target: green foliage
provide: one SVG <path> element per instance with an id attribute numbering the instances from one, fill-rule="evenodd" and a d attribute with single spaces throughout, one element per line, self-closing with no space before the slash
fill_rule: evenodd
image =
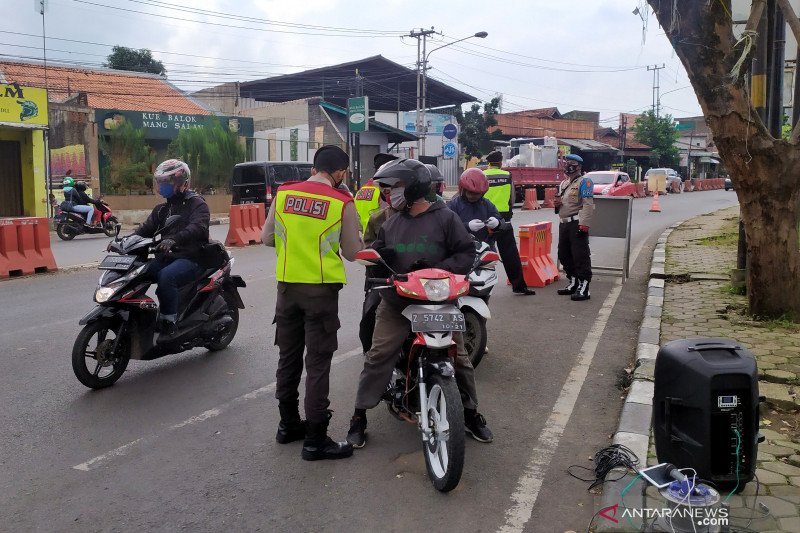
<path id="1" fill-rule="evenodd" d="M 109 133 L 108 140 L 100 138 L 100 149 L 108 162 L 104 169 L 109 177 L 109 192 L 136 191 L 145 191 L 151 189 L 151 169 L 154 157 L 152 152 L 145 142 L 145 133 L 143 129 L 137 129 L 128 122 L 124 122 Z"/>
<path id="2" fill-rule="evenodd" d="M 473 104 L 470 110 L 464 113 L 459 107 L 456 111 L 455 115 L 460 131 L 458 139 L 468 158 L 481 156 L 489 153 L 494 148 L 490 140 L 502 138 L 502 132 L 497 130 L 489 134 L 488 128 L 497 125 L 496 116 L 499 110 L 500 98 L 495 96 L 490 102 L 484 103 L 482 111 L 479 104 Z"/>
<path id="3" fill-rule="evenodd" d="M 188 164 L 192 172 L 192 187 L 203 192 L 212 188 L 226 188 L 234 165 L 245 160 L 245 148 L 235 133 L 225 128 L 217 121 L 211 127 L 182 129 L 176 139 L 172 141 L 168 147 L 168 154 L 172 157 L 179 158 Z"/>
<path id="4" fill-rule="evenodd" d="M 635 159 L 628 159 L 625 165 L 625 171 L 631 178 L 632 182 L 639 182 L 636 176 L 636 172 L 638 165 Z"/>
<path id="5" fill-rule="evenodd" d="M 651 161 L 654 166 L 675 168 L 679 162 L 679 149 L 673 145 L 679 136 L 679 132 L 675 129 L 675 125 L 671 115 L 657 117 L 652 109 L 638 116 L 633 128 L 635 133 L 635 139 L 639 142 L 650 146 L 652 150 L 652 156 Z"/>
<path id="6" fill-rule="evenodd" d="M 113 46 L 111 54 L 107 56 L 107 61 L 103 66 L 113 69 L 157 74 L 162 76 L 166 76 L 166 70 L 162 62 L 153 58 L 150 50 L 146 49 L 142 49 L 138 50 L 121 46 Z"/>

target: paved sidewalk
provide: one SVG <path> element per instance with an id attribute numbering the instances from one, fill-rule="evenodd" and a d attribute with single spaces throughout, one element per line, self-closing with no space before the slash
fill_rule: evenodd
<path id="1" fill-rule="evenodd" d="M 730 270 L 735 267 L 738 229 L 738 206 L 691 219 L 664 232 L 654 253 L 647 307 L 641 329 L 634 380 L 629 392 L 614 441 L 628 445 L 644 461 L 642 447 L 647 447 L 647 464 L 656 464 L 655 450 L 649 430 L 653 388 L 653 370 L 658 346 L 674 340 L 697 336 L 715 336 L 733 338 L 756 355 L 759 373 L 759 393 L 767 397 L 767 404 L 761 407 L 761 432 L 767 439 L 759 447 L 756 475 L 759 482 L 753 481 L 740 493 L 731 497 L 731 531 L 800 532 L 800 401 L 796 392 L 800 387 L 800 326 L 780 322 L 756 322 L 746 315 L 746 297 L 734 293 L 730 287 Z M 651 486 L 642 497 L 641 480 L 627 492 L 624 508 L 664 508 L 664 501 Z M 633 477 L 627 476 L 622 480 L 605 484 L 601 508 L 619 503 Z M 604 531 L 634 531 L 643 522 L 622 519 L 617 525 L 604 520 L 596 524 Z"/>

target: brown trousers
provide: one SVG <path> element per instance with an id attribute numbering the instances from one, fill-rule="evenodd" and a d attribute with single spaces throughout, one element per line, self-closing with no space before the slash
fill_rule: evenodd
<path id="1" fill-rule="evenodd" d="M 275 318 L 276 330 L 275 343 L 279 348 L 279 360 L 276 375 L 276 398 L 283 404 L 297 404 L 299 399 L 299 386 L 304 365 L 303 356 L 305 351 L 306 385 L 304 404 L 306 419 L 315 422 L 328 422 L 327 410 L 329 406 L 329 377 L 332 357 L 338 346 L 337 334 L 340 324 L 338 313 L 338 294 L 343 284 L 304 284 L 279 282 Z"/>
<path id="2" fill-rule="evenodd" d="M 389 383 L 403 343 L 410 333 L 410 323 L 398 309 L 382 300 L 378 306 L 375 327 L 370 350 L 366 354 L 364 366 L 360 376 L 355 405 L 356 409 L 369 409 L 375 407 L 380 401 Z M 457 355 L 455 363 L 455 376 L 465 409 L 477 409 L 478 402 L 473 368 L 466 352 L 461 333 L 457 332 L 453 336 L 457 346 Z"/>

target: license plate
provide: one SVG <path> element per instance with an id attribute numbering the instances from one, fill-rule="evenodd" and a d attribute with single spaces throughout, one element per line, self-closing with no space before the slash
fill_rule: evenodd
<path id="1" fill-rule="evenodd" d="M 411 326 L 412 332 L 435 332 L 458 331 L 465 331 L 465 323 L 464 314 L 459 313 L 424 312 L 426 313 L 411 313 Z"/>
<path id="2" fill-rule="evenodd" d="M 119 270 L 124 271 L 128 270 L 135 260 L 135 256 L 107 255 L 99 265 L 99 269 L 106 270 Z"/>

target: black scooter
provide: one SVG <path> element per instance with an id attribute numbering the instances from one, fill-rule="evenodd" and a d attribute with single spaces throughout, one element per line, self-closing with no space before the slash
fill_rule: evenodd
<path id="1" fill-rule="evenodd" d="M 86 223 L 86 219 L 84 214 L 70 211 L 65 211 L 61 209 L 60 205 L 55 204 L 56 212 L 54 219 L 56 224 L 56 233 L 62 240 L 69 241 L 82 234 L 95 234 L 104 233 L 110 237 L 115 236 L 115 227 L 119 223 L 117 218 L 113 214 L 108 204 L 100 200 L 95 200 L 94 204 L 99 213 L 95 215 L 101 221 L 101 225 L 91 225 Z"/>
<path id="2" fill-rule="evenodd" d="M 156 343 L 158 306 L 146 293 L 152 283 L 146 276 L 151 257 L 160 240 L 158 236 L 181 218 L 177 214 L 168 218 L 155 237 L 149 238 L 133 235 L 120 239 L 118 225 L 115 239 L 107 248 L 115 254 L 106 256 L 98 268 L 103 271 L 94 296 L 97 306 L 79 321 L 84 326 L 76 338 L 72 353 L 72 366 L 77 379 L 88 388 L 99 389 L 113 385 L 123 374 L 130 359 L 150 360 L 200 347 L 215 351 L 222 350 L 230 344 L 238 330 L 239 310 L 245 308 L 237 288 L 247 286 L 242 278 L 230 273 L 234 262 L 220 242 L 212 242 L 205 246 L 202 255 L 205 269 L 199 279 L 179 289 L 180 307 L 176 324 L 177 333 L 168 343 Z"/>

